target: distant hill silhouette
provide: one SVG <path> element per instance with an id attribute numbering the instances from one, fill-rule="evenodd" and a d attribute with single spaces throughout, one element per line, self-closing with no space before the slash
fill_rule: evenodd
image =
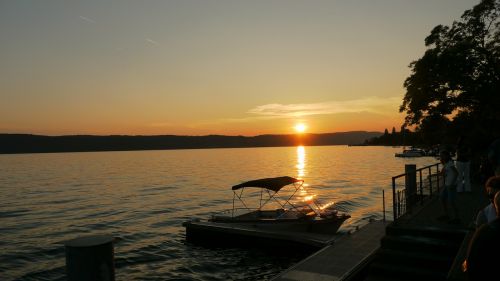
<path id="1" fill-rule="evenodd" d="M 305 145 L 311 146 L 326 145 L 351 145 L 362 144 L 368 139 L 382 135 L 382 132 L 351 131 L 353 132 L 345 132 L 318 134 L 288 135 L 278 135 L 238 136 L 211 135 L 203 136 L 180 136 L 174 135 L 140 136 L 113 135 L 109 136 L 79 135 L 57 136 L 49 136 L 26 134 L 0 134 L 0 154 L 25 153 L 68 152 L 113 151 L 148 150 L 183 149 L 218 148 L 270 147 Z"/>

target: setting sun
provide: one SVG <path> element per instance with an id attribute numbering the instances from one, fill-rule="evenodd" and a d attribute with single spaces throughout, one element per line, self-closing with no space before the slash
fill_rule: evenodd
<path id="1" fill-rule="evenodd" d="M 302 123 L 299 123 L 295 125 L 294 128 L 296 132 L 301 133 L 305 132 L 307 128 L 307 126 L 306 125 Z"/>

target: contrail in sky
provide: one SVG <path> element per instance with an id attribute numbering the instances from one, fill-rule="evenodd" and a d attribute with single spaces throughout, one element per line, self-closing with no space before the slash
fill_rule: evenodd
<path id="1" fill-rule="evenodd" d="M 96 23 L 95 21 L 89 18 L 83 16 L 79 16 L 79 18 L 89 23 Z"/>
<path id="2" fill-rule="evenodd" d="M 156 41 L 149 38 L 146 38 L 146 41 L 154 45 L 158 45 L 160 44 Z"/>

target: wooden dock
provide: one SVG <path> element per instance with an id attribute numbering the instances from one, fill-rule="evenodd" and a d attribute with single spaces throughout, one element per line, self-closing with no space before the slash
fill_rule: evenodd
<path id="1" fill-rule="evenodd" d="M 330 280 L 341 280 L 353 274 L 365 264 L 369 262 L 371 257 L 380 245 L 380 239 L 384 236 L 385 232 L 386 223 L 379 221 L 373 221 L 351 234 L 347 234 L 340 237 L 331 245 L 325 247 L 319 251 L 282 273 L 272 280 L 290 281 L 289 280 L 313 281 Z"/>

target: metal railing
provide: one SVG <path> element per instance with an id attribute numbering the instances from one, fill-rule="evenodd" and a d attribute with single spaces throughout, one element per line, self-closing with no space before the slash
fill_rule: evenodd
<path id="1" fill-rule="evenodd" d="M 441 182 L 441 176 L 439 172 L 440 163 L 436 163 L 419 169 L 415 169 L 415 165 L 405 165 L 405 173 L 392 177 L 393 216 L 394 220 L 395 221 L 404 214 L 411 213 L 414 206 L 418 204 L 423 205 L 424 201 L 433 197 L 434 195 L 439 193 Z M 397 180 L 404 177 L 405 181 L 404 187 L 398 188 L 396 184 Z M 427 174 L 427 178 L 424 181 L 424 174 Z M 435 166 L 435 173 L 433 173 L 433 169 Z"/>

